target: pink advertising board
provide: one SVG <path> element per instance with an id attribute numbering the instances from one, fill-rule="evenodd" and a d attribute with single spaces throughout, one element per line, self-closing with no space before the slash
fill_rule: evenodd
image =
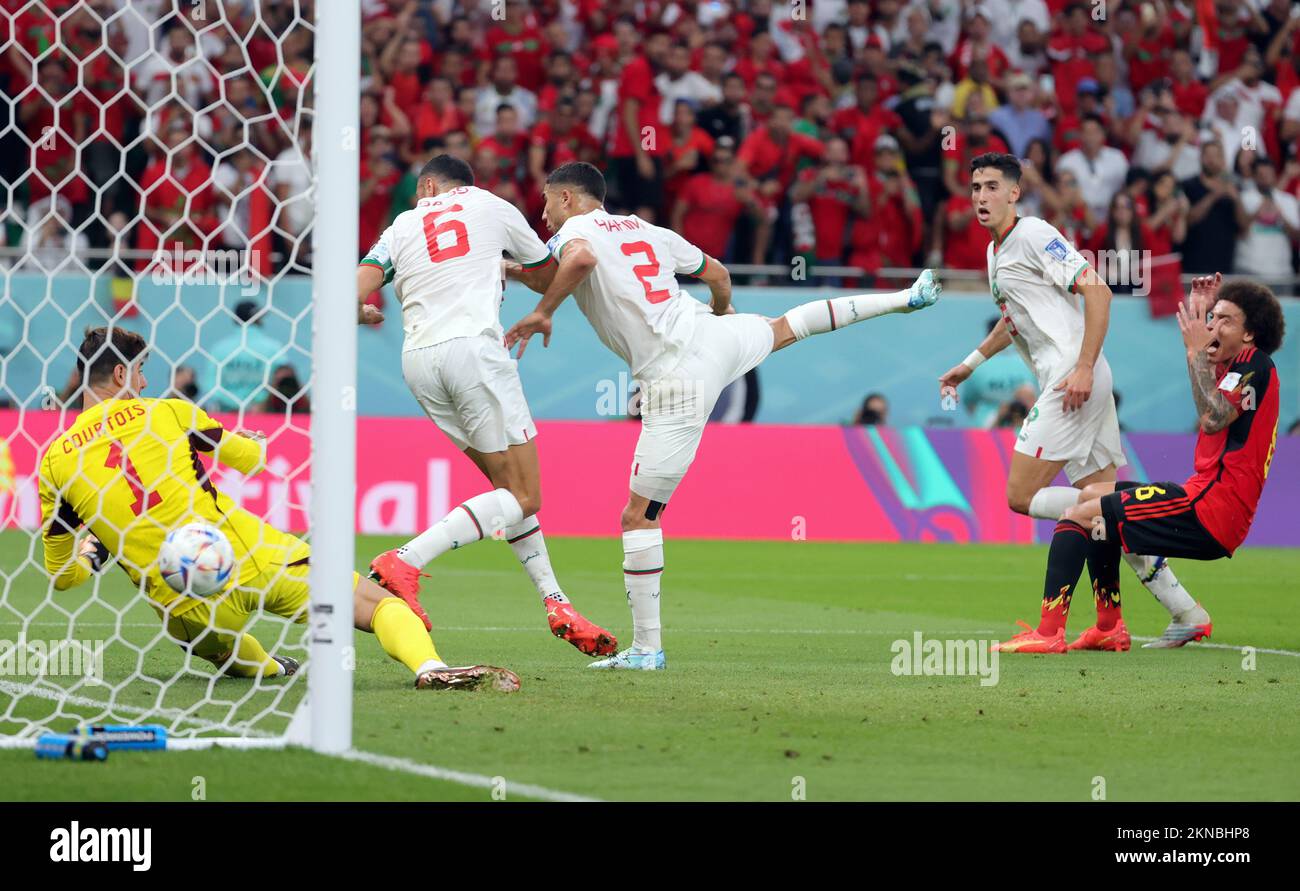
<path id="1" fill-rule="evenodd" d="M 787 540 L 1032 542 L 1046 537 L 1043 527 L 1006 509 L 1004 488 L 1014 435 L 1010 431 L 944 430 L 719 424 L 710 426 L 691 471 L 664 514 L 665 529 L 675 537 Z M 460 502 L 484 489 L 485 482 L 475 467 L 427 420 L 410 418 L 362 418 L 358 427 L 357 531 L 406 535 L 428 526 Z M 543 486 L 542 520 L 551 535 L 616 536 L 639 424 L 625 421 L 538 423 Z M 250 479 L 220 467 L 213 472 L 217 485 L 250 510 L 284 529 L 306 529 L 310 476 L 308 418 L 296 415 L 288 426 L 282 416 L 247 416 L 242 427 L 272 433 L 267 472 Z M 5 455 L 0 452 L 0 522 L 7 527 L 38 528 L 41 519 L 34 472 L 41 447 L 62 428 L 56 413 L 0 411 L 0 435 L 6 443 L 13 472 L 5 472 Z M 1300 528 L 1280 521 L 1287 492 L 1299 491 L 1300 441 L 1281 440 L 1250 544 L 1300 545 Z M 1192 436 L 1140 433 L 1125 438 L 1131 463 L 1121 477 L 1183 480 L 1190 469 Z M 218 417 L 233 429 L 236 418 Z"/>

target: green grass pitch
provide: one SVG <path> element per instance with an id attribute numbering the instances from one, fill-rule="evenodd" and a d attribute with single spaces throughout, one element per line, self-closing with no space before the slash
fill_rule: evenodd
<path id="1" fill-rule="evenodd" d="M 1036 622 L 1045 548 L 1033 547 L 677 541 L 669 531 L 663 601 L 668 672 L 639 674 L 588 672 L 584 656 L 549 635 L 537 597 L 507 548 L 489 542 L 447 555 L 434 564 L 424 597 L 442 656 L 453 663 L 483 661 L 513 667 L 525 682 L 518 695 L 414 691 L 406 669 L 388 660 L 370 635 L 357 634 L 354 746 L 359 750 L 487 777 L 514 783 L 594 798 L 788 800 L 800 789 L 809 801 L 879 799 L 1090 800 L 1103 777 L 1107 800 L 1300 799 L 1299 639 L 1294 596 L 1300 551 L 1245 549 L 1232 561 L 1175 564 L 1182 579 L 1213 613 L 1218 648 L 1001 658 L 993 687 L 972 676 L 895 676 L 893 642 L 913 637 L 989 640 L 1008 636 L 1017 618 Z M 488 800 L 487 788 L 294 750 L 271 752 L 114 753 L 106 764 L 38 762 L 29 751 L 0 751 L 0 799 L 189 800 L 200 776 L 208 800 L 345 799 Z M 105 659 L 108 679 L 118 682 L 137 666 L 142 676 L 120 699 L 138 709 L 162 707 L 193 722 L 266 710 L 280 692 L 272 683 L 250 696 L 250 683 L 192 672 L 165 689 L 153 679 L 168 679 L 183 665 L 180 649 L 164 643 L 150 648 L 110 647 Z M 31 565 L 16 576 L 0 609 L 0 640 L 17 637 L 16 617 L 36 614 L 31 636 L 98 638 L 120 617 L 124 634 L 139 645 L 157 635 L 154 613 L 132 596 L 115 570 L 89 608 L 81 590 L 46 597 L 47 583 Z M 587 615 L 630 640 L 630 620 L 621 586 L 619 541 L 551 538 L 552 561 L 567 592 Z M 1154 637 L 1164 626 L 1164 612 L 1124 569 L 1125 612 L 1133 634 Z M 30 536 L 12 532 L 0 535 L 0 567 L 10 574 L 28 555 Z M 1092 605 L 1085 589 L 1075 602 L 1071 634 L 1092 621 Z M 253 629 L 264 640 L 300 640 L 272 619 Z M 359 542 L 358 567 L 394 540 L 369 537 Z M 13 713 L 29 717 L 54 703 L 23 699 Z M 0 680 L 0 716 L 11 708 L 13 677 Z M 206 692 L 235 706 L 194 706 Z M 300 684 L 276 706 L 284 712 L 305 686 Z M 1240 646 L 1257 647 L 1250 669 Z M 0 735 L 18 726 L 0 720 Z"/>

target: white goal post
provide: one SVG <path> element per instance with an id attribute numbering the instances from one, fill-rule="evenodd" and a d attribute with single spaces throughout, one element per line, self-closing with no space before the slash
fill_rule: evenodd
<path id="1" fill-rule="evenodd" d="M 163 724 L 170 748 L 308 746 L 330 754 L 351 750 L 355 539 L 356 391 L 360 42 L 360 0 L 104 0 L 74 4 L 33 0 L 0 11 L 0 180 L 4 211 L 0 238 L 0 748 L 31 748 L 42 735 L 104 724 Z M 267 469 L 255 477 L 212 465 L 215 486 L 275 527 L 306 538 L 312 546 L 305 624 L 257 611 L 246 630 L 271 654 L 303 663 L 294 677 L 225 677 L 241 650 L 215 666 L 175 629 L 110 555 L 105 567 L 78 586 L 58 591 L 45 565 L 38 460 L 73 424 L 82 408 L 75 352 L 88 326 L 128 329 L 148 341 L 148 397 L 184 395 L 227 427 L 267 433 Z M 122 445 L 120 484 L 139 483 Z M 102 514 L 83 517 L 75 541 L 82 544 Z"/>
<path id="2" fill-rule="evenodd" d="M 354 286 L 358 235 L 360 0 L 333 0 L 318 4 L 316 46 L 317 110 L 317 182 L 328 186 L 317 190 L 317 218 L 331 221 L 315 230 L 313 354 L 330 358 L 314 367 L 318 409 L 312 425 L 312 452 L 315 465 L 329 468 L 328 479 L 316 478 L 312 508 L 313 547 L 310 618 L 311 642 L 308 700 L 312 706 L 311 743 L 319 751 L 338 752 L 351 748 L 352 718 L 352 569 L 355 552 L 356 390 L 357 310 Z"/>

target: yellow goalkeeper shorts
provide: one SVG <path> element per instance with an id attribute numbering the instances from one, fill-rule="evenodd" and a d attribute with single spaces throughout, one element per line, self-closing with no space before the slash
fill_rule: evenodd
<path id="1" fill-rule="evenodd" d="M 196 606 L 179 615 L 167 616 L 162 610 L 155 607 L 164 619 L 169 635 L 183 649 L 224 669 L 229 675 L 248 676 L 262 673 L 264 668 L 273 671 L 268 654 L 253 636 L 243 632 L 260 611 L 273 614 L 299 624 L 306 624 L 310 589 L 308 580 L 309 566 L 305 561 L 289 565 L 271 567 L 253 578 L 217 596 L 203 600 Z M 359 575 L 353 572 L 353 587 L 359 582 Z"/>

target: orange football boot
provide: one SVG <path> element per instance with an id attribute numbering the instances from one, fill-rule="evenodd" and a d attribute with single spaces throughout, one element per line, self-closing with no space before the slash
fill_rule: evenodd
<path id="1" fill-rule="evenodd" d="M 608 656 L 617 652 L 617 640 L 612 633 L 588 620 L 574 609 L 571 603 L 558 603 L 549 600 L 546 604 L 548 622 L 553 635 L 569 642 L 581 652 L 589 656 Z"/>
<path id="2" fill-rule="evenodd" d="M 1122 618 L 1109 631 L 1102 631 L 1095 625 L 1089 627 L 1081 635 L 1068 645 L 1067 649 L 1071 651 L 1082 650 L 1110 651 L 1121 652 L 1131 650 L 1131 638 Z"/>
<path id="3" fill-rule="evenodd" d="M 403 600 L 422 621 L 426 629 L 431 631 L 432 627 L 431 620 L 419 602 L 420 584 L 420 577 L 428 575 L 399 558 L 396 550 L 391 550 L 378 555 L 370 564 L 371 570 L 368 577 L 390 592 Z"/>
<path id="4" fill-rule="evenodd" d="M 1054 636 L 1045 636 L 1023 621 L 1016 622 L 1026 630 L 1015 635 L 1007 641 L 994 643 L 990 650 L 1006 653 L 1048 654 L 1065 654 L 1067 650 L 1063 628 L 1058 630 Z"/>

